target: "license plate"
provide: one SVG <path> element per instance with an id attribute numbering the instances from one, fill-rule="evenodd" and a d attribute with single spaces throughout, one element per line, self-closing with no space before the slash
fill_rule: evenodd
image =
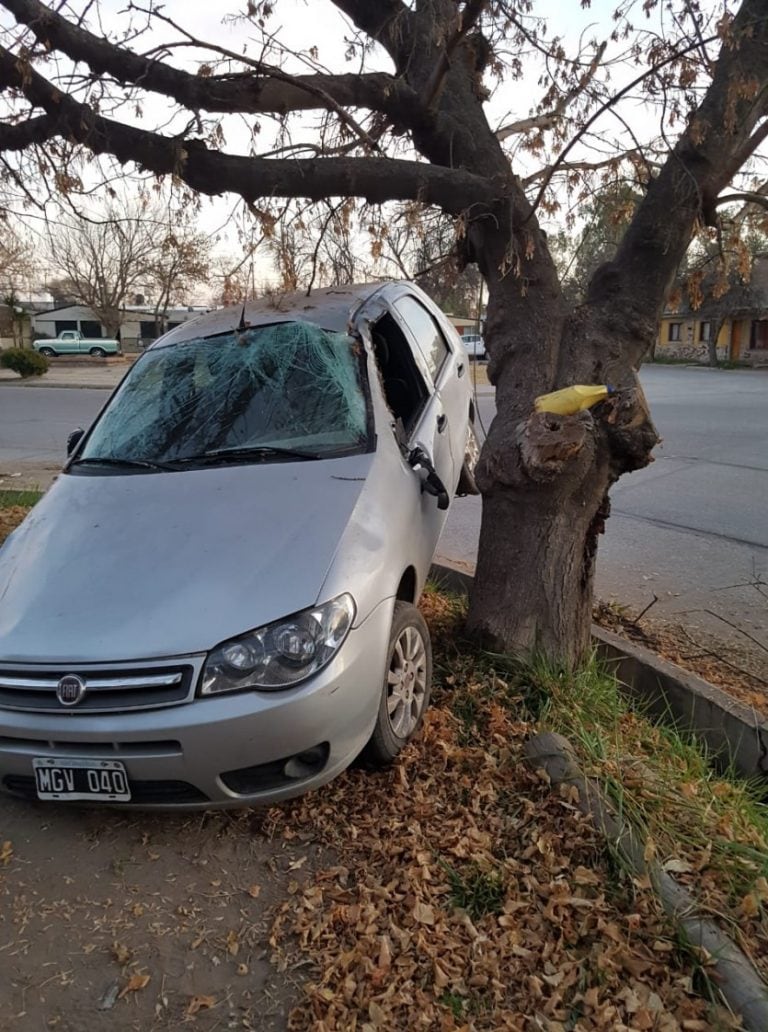
<path id="1" fill-rule="evenodd" d="M 120 802 L 130 801 L 131 795 L 124 763 L 111 760 L 90 760 L 70 758 L 33 758 L 32 763 L 34 771 L 38 798 L 42 800 L 98 800 Z"/>

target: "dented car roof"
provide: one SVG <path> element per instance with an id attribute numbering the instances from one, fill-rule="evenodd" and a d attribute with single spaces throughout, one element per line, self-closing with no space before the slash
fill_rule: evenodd
<path id="1" fill-rule="evenodd" d="M 240 304 L 229 306 L 188 321 L 165 334 L 152 344 L 150 348 L 159 348 L 197 338 L 211 336 L 232 330 L 239 326 L 242 317 L 249 328 L 284 322 L 302 321 L 312 323 L 325 330 L 336 332 L 347 332 L 353 312 L 377 292 L 389 286 L 387 281 L 316 289 L 308 297 L 305 290 L 271 295 Z"/>

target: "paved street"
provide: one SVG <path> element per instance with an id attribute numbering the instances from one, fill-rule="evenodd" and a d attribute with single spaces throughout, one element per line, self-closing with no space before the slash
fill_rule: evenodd
<path id="1" fill-rule="evenodd" d="M 638 611 L 658 597 L 652 611 L 656 617 L 671 617 L 729 640 L 747 640 L 723 621 L 730 621 L 768 645 L 766 588 L 754 583 L 768 580 L 768 372 L 728 371 L 656 366 L 643 369 L 642 377 L 663 442 L 651 467 L 623 478 L 612 493 L 613 513 L 599 551 L 598 592 L 605 599 L 614 599 Z M 78 425 L 87 426 L 108 396 L 107 391 L 50 388 L 42 389 L 0 384 L 0 487 L 14 487 L 19 481 L 8 474 L 21 471 L 45 487 L 63 457 L 67 433 Z M 480 517 L 479 499 L 464 499 L 454 506 L 439 548 L 440 556 L 474 564 Z M 488 425 L 494 413 L 493 394 L 486 387 L 478 399 L 483 421 Z"/>

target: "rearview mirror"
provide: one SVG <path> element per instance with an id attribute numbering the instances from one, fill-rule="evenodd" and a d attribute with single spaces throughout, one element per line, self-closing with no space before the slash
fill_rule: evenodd
<path id="1" fill-rule="evenodd" d="M 77 428 L 68 435 L 67 442 L 67 455 L 70 456 L 74 451 L 85 433 L 84 429 L 80 428 Z"/>

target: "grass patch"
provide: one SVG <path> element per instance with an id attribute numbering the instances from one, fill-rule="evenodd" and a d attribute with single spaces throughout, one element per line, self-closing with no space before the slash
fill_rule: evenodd
<path id="1" fill-rule="evenodd" d="M 516 676 L 526 678 L 527 701 L 541 726 L 565 735 L 576 749 L 586 773 L 598 777 L 619 812 L 648 837 L 655 856 L 682 880 L 717 880 L 712 890 L 725 893 L 734 922 L 747 915 L 765 920 L 764 906 L 768 903 L 768 808 L 763 801 L 765 785 L 751 784 L 733 774 L 717 775 L 704 749 L 690 737 L 653 721 L 621 695 L 615 678 L 592 657 L 580 670 L 571 674 L 539 659 L 517 670 Z"/>
<path id="2" fill-rule="evenodd" d="M 478 920 L 488 914 L 501 914 L 505 897 L 504 879 L 499 871 L 483 869 L 477 864 L 472 863 L 460 871 L 445 864 L 446 875 L 450 886 L 451 900 L 454 906 L 466 911 L 473 920 Z"/>
<path id="3" fill-rule="evenodd" d="M 29 508 L 33 507 L 42 496 L 42 492 L 35 490 L 0 490 L 0 509 L 16 507 Z"/>
<path id="4" fill-rule="evenodd" d="M 463 1017 L 465 1006 L 465 999 L 457 993 L 453 992 L 446 992 L 439 998 L 439 1003 L 450 1011 L 453 1017 L 458 1020 Z"/>

